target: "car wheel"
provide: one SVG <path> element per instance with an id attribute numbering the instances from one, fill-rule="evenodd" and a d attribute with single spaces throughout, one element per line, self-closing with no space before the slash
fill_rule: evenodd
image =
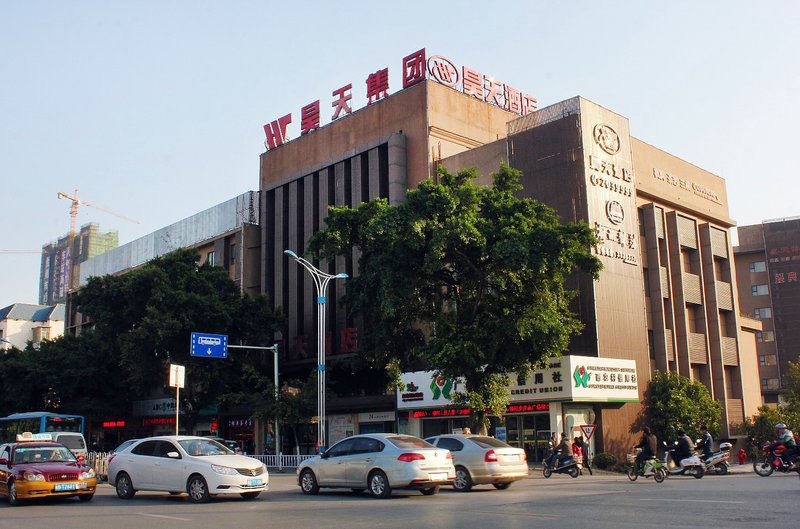
<path id="1" fill-rule="evenodd" d="M 116 490 L 117 494 L 120 499 L 130 499 L 135 495 L 135 491 L 134 487 L 130 478 L 126 473 L 122 472 L 123 473 L 118 474 L 116 481 Z"/>
<path id="2" fill-rule="evenodd" d="M 309 469 L 306 469 L 302 471 L 300 479 L 300 484 L 302 492 L 305 494 L 313 495 L 318 493 L 320 488 L 317 481 L 313 471 Z"/>
<path id="3" fill-rule="evenodd" d="M 194 503 L 204 503 L 208 501 L 210 497 L 206 481 L 201 475 L 195 475 L 190 477 L 187 483 L 187 491 L 190 500 Z"/>
<path id="4" fill-rule="evenodd" d="M 88 502 L 92 500 L 94 495 L 95 494 L 82 494 L 78 496 L 80 501 L 83 502 Z"/>
<path id="5" fill-rule="evenodd" d="M 440 489 L 440 488 L 439 484 L 435 486 L 421 489 L 422 494 L 427 496 L 434 495 L 438 493 Z"/>
<path id="6" fill-rule="evenodd" d="M 20 501 L 18 497 L 15 481 L 11 480 L 8 484 L 8 495 L 7 499 L 10 506 L 16 506 L 20 504 Z"/>
<path id="7" fill-rule="evenodd" d="M 456 491 L 461 492 L 466 492 L 472 489 L 473 483 L 469 471 L 465 467 L 459 466 L 456 469 L 455 480 L 453 481 L 453 485 Z"/>
<path id="8" fill-rule="evenodd" d="M 370 493 L 377 498 L 385 498 L 390 496 L 392 491 L 386 474 L 380 470 L 376 470 L 369 475 L 368 482 Z"/>
<path id="9" fill-rule="evenodd" d="M 260 492 L 248 492 L 244 493 L 241 493 L 240 496 L 246 500 L 251 500 L 256 498 L 259 496 Z"/>
<path id="10" fill-rule="evenodd" d="M 509 482 L 506 482 L 502 483 L 493 483 L 493 485 L 496 489 L 500 490 L 504 490 L 508 489 L 511 485 L 513 483 Z"/>

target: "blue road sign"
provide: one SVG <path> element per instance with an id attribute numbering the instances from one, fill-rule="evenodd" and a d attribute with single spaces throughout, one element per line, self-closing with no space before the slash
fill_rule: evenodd
<path id="1" fill-rule="evenodd" d="M 228 350 L 228 335 L 200 333 L 193 332 L 191 335 L 191 356 L 211 358 L 227 358 Z"/>

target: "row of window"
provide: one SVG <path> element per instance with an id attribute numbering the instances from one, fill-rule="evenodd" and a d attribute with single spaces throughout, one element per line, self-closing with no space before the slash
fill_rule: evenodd
<path id="1" fill-rule="evenodd" d="M 751 295 L 756 296 L 769 295 L 769 286 L 765 284 L 758 285 L 751 285 Z"/>
<path id="2" fill-rule="evenodd" d="M 759 320 L 764 319 L 768 319 L 772 317 L 771 308 L 766 307 L 764 308 L 758 308 L 754 309 L 754 318 Z"/>
<path id="3" fill-rule="evenodd" d="M 759 355 L 759 365 L 764 366 L 769 366 L 776 365 L 777 362 L 776 355 Z"/>
<path id="4" fill-rule="evenodd" d="M 763 261 L 754 261 L 756 262 L 751 262 L 749 265 L 749 271 L 752 272 L 766 272 L 766 263 Z"/>

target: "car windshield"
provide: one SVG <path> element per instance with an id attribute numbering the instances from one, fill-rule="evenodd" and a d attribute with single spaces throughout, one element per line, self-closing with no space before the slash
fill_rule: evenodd
<path id="1" fill-rule="evenodd" d="M 26 446 L 17 448 L 14 453 L 14 464 L 33 463 L 73 462 L 77 458 L 64 446 Z"/>
<path id="2" fill-rule="evenodd" d="M 430 443 L 416 437 L 410 436 L 391 436 L 386 439 L 398 448 L 403 449 L 434 448 Z"/>
<path id="3" fill-rule="evenodd" d="M 230 455 L 235 453 L 216 441 L 209 439 L 190 439 L 178 441 L 179 445 L 191 456 L 207 456 Z"/>
<path id="4" fill-rule="evenodd" d="M 508 444 L 495 438 L 486 436 L 478 436 L 474 437 L 469 437 L 469 440 L 473 442 L 482 448 L 506 448 L 511 446 Z"/>

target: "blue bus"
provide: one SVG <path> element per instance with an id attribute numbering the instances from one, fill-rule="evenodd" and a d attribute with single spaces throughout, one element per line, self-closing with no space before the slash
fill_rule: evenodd
<path id="1" fill-rule="evenodd" d="M 84 416 L 69 414 L 60 414 L 45 412 L 27 412 L 14 414 L 0 418 L 0 443 L 14 442 L 17 435 L 24 432 L 39 433 L 48 433 L 71 432 L 84 434 Z"/>

